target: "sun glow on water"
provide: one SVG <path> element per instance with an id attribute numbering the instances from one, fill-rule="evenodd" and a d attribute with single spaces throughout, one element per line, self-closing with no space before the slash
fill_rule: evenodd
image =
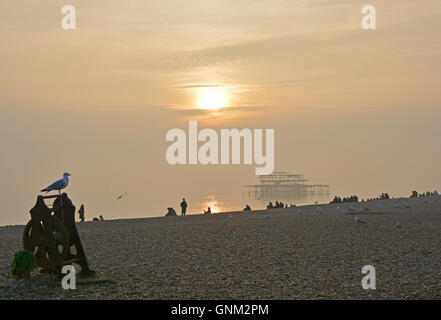
<path id="1" fill-rule="evenodd" d="M 211 213 L 218 213 L 224 211 L 225 211 L 225 209 L 222 204 L 217 198 L 215 194 L 210 194 L 207 198 L 207 199 L 203 204 L 203 209 L 206 210 L 209 206 L 211 209 Z"/>

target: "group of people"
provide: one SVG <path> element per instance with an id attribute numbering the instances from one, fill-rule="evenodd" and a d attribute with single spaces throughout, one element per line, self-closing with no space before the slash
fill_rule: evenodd
<path id="1" fill-rule="evenodd" d="M 80 209 L 78 211 L 80 222 L 85 222 L 85 210 L 84 205 L 83 203 L 80 207 Z M 100 215 L 99 218 L 95 217 L 94 216 L 93 221 L 104 221 L 104 219 L 102 215 Z"/>
<path id="2" fill-rule="evenodd" d="M 271 201 L 270 201 L 268 205 L 267 204 L 267 209 L 282 208 L 288 208 L 288 204 L 284 204 L 284 203 L 280 201 L 281 202 L 277 201 L 276 200 L 275 205 L 273 205 Z M 290 207 L 295 207 L 295 205 L 294 204 L 290 204 Z"/>
<path id="3" fill-rule="evenodd" d="M 367 201 L 378 200 L 386 200 L 390 199 L 390 197 L 388 193 L 382 193 L 379 197 L 373 198 L 368 198 Z"/>
<path id="4" fill-rule="evenodd" d="M 181 211 L 181 215 L 184 216 L 186 215 L 187 207 L 188 206 L 186 201 L 185 198 L 183 198 L 181 204 L 180 202 Z M 167 207 L 167 212 L 165 216 L 177 216 L 177 214 L 175 210 L 171 207 L 169 207 L 168 209 Z"/>
<path id="5" fill-rule="evenodd" d="M 439 195 L 437 191 L 436 190 L 433 192 L 427 191 L 427 192 L 420 194 L 419 193 L 419 197 L 430 196 L 437 196 Z"/>
<path id="6" fill-rule="evenodd" d="M 336 196 L 334 198 L 330 203 L 331 204 L 348 203 L 354 202 L 358 202 L 358 197 L 355 195 L 348 197 L 344 197 L 342 200 L 340 197 Z"/>

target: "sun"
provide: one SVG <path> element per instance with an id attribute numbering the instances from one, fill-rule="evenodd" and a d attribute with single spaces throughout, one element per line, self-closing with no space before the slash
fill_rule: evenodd
<path id="1" fill-rule="evenodd" d="M 198 104 L 199 108 L 207 110 L 217 110 L 222 108 L 226 106 L 227 102 L 227 97 L 225 92 L 222 88 L 216 87 L 211 87 L 207 88 L 203 88 L 198 94 Z"/>

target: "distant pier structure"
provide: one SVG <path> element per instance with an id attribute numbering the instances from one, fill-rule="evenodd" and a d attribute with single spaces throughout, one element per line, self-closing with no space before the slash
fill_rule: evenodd
<path id="1" fill-rule="evenodd" d="M 305 184 L 309 181 L 301 174 L 292 174 L 288 172 L 273 172 L 272 174 L 259 176 L 260 182 L 259 184 L 242 186 L 245 189 L 242 193 L 244 201 L 263 202 L 274 201 L 278 200 L 287 203 L 305 203 L 319 201 L 329 201 L 330 190 L 329 185 L 321 184 Z"/>

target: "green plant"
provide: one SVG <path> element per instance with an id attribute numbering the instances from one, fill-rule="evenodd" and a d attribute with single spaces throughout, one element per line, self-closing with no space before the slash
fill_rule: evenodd
<path id="1" fill-rule="evenodd" d="M 27 280 L 29 286 L 31 286 L 30 275 L 33 269 L 37 267 L 37 261 L 35 255 L 31 252 L 26 250 L 22 250 L 15 253 L 13 261 L 11 265 L 11 272 L 14 278 L 18 279 L 23 278 Z"/>

